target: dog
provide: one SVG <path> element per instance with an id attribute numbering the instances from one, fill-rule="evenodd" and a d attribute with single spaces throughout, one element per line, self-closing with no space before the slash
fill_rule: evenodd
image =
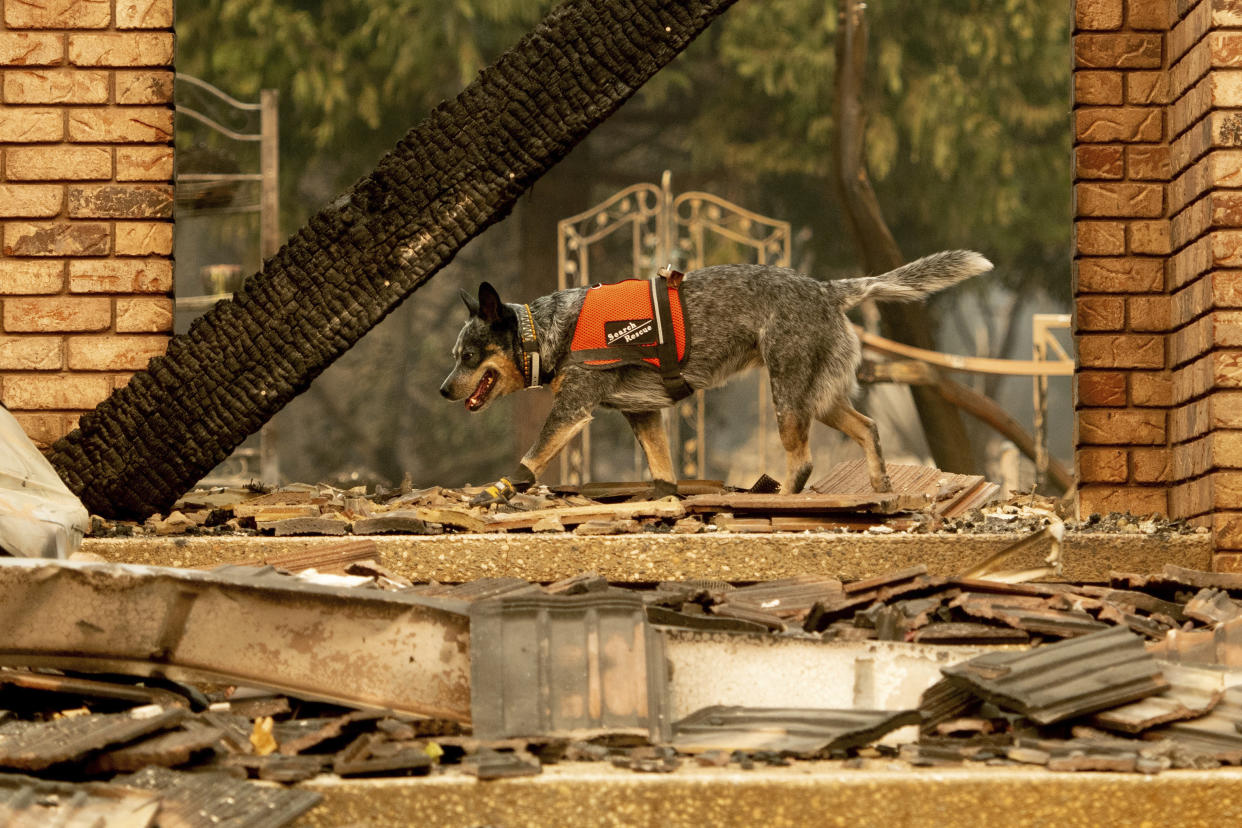
<path id="1" fill-rule="evenodd" d="M 813 469 L 808 439 L 812 419 L 837 429 L 862 446 L 872 487 L 878 492 L 891 491 L 874 421 L 855 410 L 850 401 L 857 392 L 856 373 L 862 350 L 845 312 L 867 299 L 913 302 L 992 268 L 990 261 L 974 251 L 956 250 L 932 254 L 878 276 L 820 281 L 783 267 L 741 264 L 710 266 L 687 273 L 679 287 L 686 327 L 693 335 L 680 373 L 692 391 L 719 386 L 741 370 L 762 364 L 768 370 L 779 435 L 786 454 L 786 474 L 781 493 L 800 493 Z M 555 392 L 554 404 L 536 440 L 512 473 L 486 488 L 474 499 L 479 504 L 500 503 L 533 485 L 556 454 L 587 425 L 598 406 L 621 411 L 645 453 L 657 498 L 676 493 L 676 477 L 659 411 L 675 402 L 659 371 L 638 362 L 600 371 L 570 361 L 570 345 L 588 287 L 571 288 L 540 297 L 525 305 L 504 303 L 490 283 L 482 282 L 476 298 L 460 291 L 470 315 L 451 350 L 455 365 L 439 389 L 443 396 L 473 411 L 482 411 L 500 396 L 545 383 Z"/>

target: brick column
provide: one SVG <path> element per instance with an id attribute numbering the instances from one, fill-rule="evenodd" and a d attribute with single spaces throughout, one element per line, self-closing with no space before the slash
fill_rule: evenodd
<path id="1" fill-rule="evenodd" d="M 0 31 L 0 157 L 0 223 L 3 227 L 0 261 L 0 398 L 37 443 L 47 444 L 73 428 L 79 414 L 94 407 L 166 346 L 172 330 L 173 0 L 3 0 L 3 27 Z"/>
<path id="2" fill-rule="evenodd" d="M 1169 356 L 1173 381 L 1169 431 L 1172 459 L 1171 515 L 1215 528 L 1218 568 L 1242 572 L 1242 231 L 1242 8 L 1223 0 L 1202 0 L 1186 5 L 1167 39 L 1170 66 L 1173 180 L 1168 189 L 1175 252 L 1167 271 L 1170 306 Z"/>
<path id="3" fill-rule="evenodd" d="M 1169 304 L 1165 274 L 1171 235 L 1165 192 L 1170 176 L 1165 38 L 1171 13 L 1169 0 L 1077 0 L 1075 5 L 1074 64 L 1075 327 L 1079 365 L 1075 380 L 1076 459 L 1081 513 L 1133 512 L 1167 514 L 1170 461 L 1166 420 L 1171 398 L 1168 346 Z"/>

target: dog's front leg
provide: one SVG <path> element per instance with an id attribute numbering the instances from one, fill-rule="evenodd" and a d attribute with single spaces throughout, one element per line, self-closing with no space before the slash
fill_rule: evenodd
<path id="1" fill-rule="evenodd" d="M 667 436 L 659 410 L 644 412 L 623 412 L 646 456 L 653 479 L 654 487 L 654 495 L 658 498 L 677 494 L 677 485 Z"/>
<path id="2" fill-rule="evenodd" d="M 575 371 L 571 369 L 562 380 L 551 410 L 540 431 L 538 438 L 519 463 L 515 471 L 488 487 L 471 501 L 475 506 L 507 501 L 516 492 L 525 490 L 531 486 L 561 449 L 591 421 L 593 409 L 603 398 L 607 388 L 595 378 L 597 373 L 584 370 Z"/>

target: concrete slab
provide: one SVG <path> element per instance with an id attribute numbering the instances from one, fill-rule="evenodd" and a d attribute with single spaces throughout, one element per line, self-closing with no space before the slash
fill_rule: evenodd
<path id="1" fill-rule="evenodd" d="M 1242 767 L 1202 771 L 1169 771 L 1156 775 L 1084 772 L 1059 774 L 1042 768 L 970 766 L 920 770 L 901 763 L 872 761 L 862 769 L 847 769 L 839 762 L 800 762 L 786 768 L 703 768 L 690 763 L 670 774 L 643 774 L 599 764 L 549 765 L 540 776 L 481 783 L 456 771 L 430 777 L 398 780 L 347 780 L 323 776 L 300 786 L 323 794 L 325 800 L 297 823 L 309 826 L 387 826 L 434 825 L 440 828 L 475 826 L 649 826 L 699 828 L 706 825 L 778 828 L 813 825 L 989 828 L 993 826 L 1226 825 L 1242 822 Z"/>
<path id="2" fill-rule="evenodd" d="M 952 575 L 1021 537 L 1013 534 L 871 534 L 797 533 L 587 536 L 508 533 L 425 536 L 372 536 L 381 564 L 414 581 L 462 582 L 504 575 L 545 582 L 592 570 L 615 582 L 646 582 L 697 578 L 736 581 L 762 581 L 804 574 L 823 574 L 852 580 L 872 577 L 921 562 L 934 574 Z M 1167 563 L 1209 571 L 1212 565 L 1212 543 L 1210 534 L 1114 534 L 1067 531 L 1062 554 L 1066 581 L 1105 582 L 1110 571 L 1157 572 Z M 134 538 L 85 539 L 82 550 L 110 561 L 170 566 L 203 567 L 305 551 L 342 542 L 334 537 L 151 536 Z"/>

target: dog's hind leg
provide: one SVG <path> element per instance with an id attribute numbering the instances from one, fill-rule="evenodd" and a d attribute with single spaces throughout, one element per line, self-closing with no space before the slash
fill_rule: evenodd
<path id="1" fill-rule="evenodd" d="M 776 414 L 780 438 L 786 453 L 786 478 L 781 490 L 782 494 L 797 494 L 802 490 L 812 470 L 811 454 L 809 447 L 809 418 L 800 412 L 780 409 L 778 406 Z"/>
<path id="2" fill-rule="evenodd" d="M 654 481 L 654 493 L 657 498 L 677 494 L 676 480 L 668 441 L 659 410 L 643 412 L 623 412 L 645 454 Z"/>
<path id="3" fill-rule="evenodd" d="M 857 411 L 846 401 L 842 401 L 821 419 L 826 425 L 838 429 L 860 445 L 863 449 L 872 486 L 876 492 L 890 492 L 892 488 L 886 469 L 880 446 L 877 427 L 874 421 Z"/>

